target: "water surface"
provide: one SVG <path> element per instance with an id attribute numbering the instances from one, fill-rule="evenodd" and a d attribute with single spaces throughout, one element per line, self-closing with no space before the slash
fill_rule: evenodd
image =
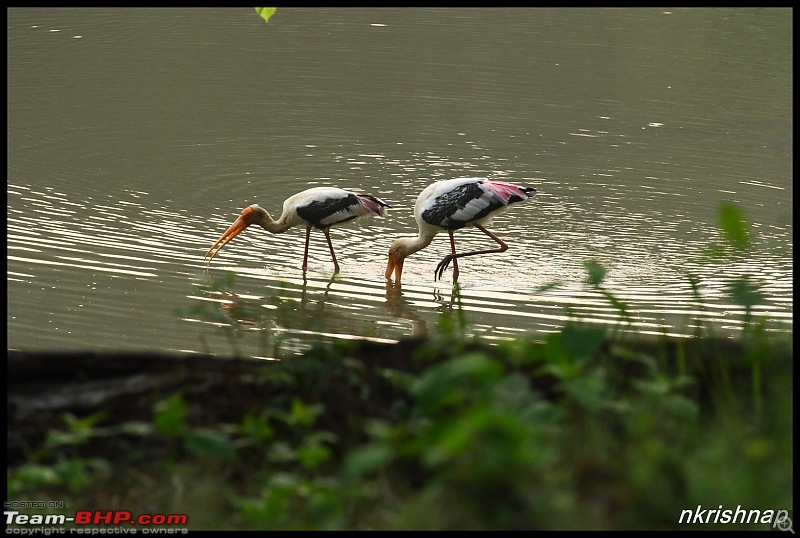
<path id="1" fill-rule="evenodd" d="M 317 341 L 367 337 L 384 341 L 437 331 L 440 317 L 455 307 L 450 271 L 437 283 L 432 272 L 449 247 L 446 234 L 407 260 L 401 288 L 384 281 L 387 248 L 395 238 L 417 233 L 412 211 L 416 195 L 433 180 L 480 175 L 536 187 L 537 195 L 495 219 L 491 227 L 511 248 L 501 255 L 466 258 L 460 262 L 461 305 L 472 330 L 492 340 L 528 334 L 538 338 L 559 329 L 570 316 L 617 326 L 620 312 L 587 284 L 583 261 L 596 260 L 609 270 L 603 286 L 627 305 L 634 330 L 648 334 L 692 335 L 699 324 L 730 335 L 742 329 L 743 312 L 726 291 L 731 282 L 746 275 L 767 295 L 755 311 L 779 331 L 792 329 L 792 35 L 789 9 L 279 9 L 267 24 L 250 9 L 14 9 L 8 9 L 8 336 L 10 349 L 140 349 L 288 357 Z M 387 219 L 361 219 L 332 230 L 342 272 L 335 276 L 323 234 L 312 234 L 309 272 L 300 272 L 305 231 L 298 228 L 279 236 L 250 228 L 226 247 L 209 268 L 202 256 L 245 206 L 257 202 L 277 217 L 284 199 L 306 187 L 332 185 L 378 195 L 393 206 Z M 702 253 L 719 239 L 716 210 L 725 200 L 739 203 L 751 224 L 757 247 L 748 255 L 709 262 Z M 457 233 L 459 249 L 487 248 L 486 238 L 474 229 Z M 688 276 L 698 277 L 699 295 L 693 291 Z"/>

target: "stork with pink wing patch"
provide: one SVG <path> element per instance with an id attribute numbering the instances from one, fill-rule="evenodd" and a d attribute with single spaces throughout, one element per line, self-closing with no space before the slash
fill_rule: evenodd
<path id="1" fill-rule="evenodd" d="M 466 256 L 499 252 L 504 252 L 508 247 L 502 240 L 485 228 L 491 217 L 508 208 L 511 204 L 527 200 L 535 193 L 534 187 L 524 187 L 502 181 L 493 181 L 483 178 L 459 178 L 439 181 L 428 186 L 421 192 L 415 204 L 414 213 L 420 231 L 416 238 L 403 238 L 395 241 L 389 250 L 389 262 L 385 275 L 388 280 L 394 272 L 397 282 L 401 279 L 403 263 L 406 257 L 428 246 L 436 234 L 445 230 L 449 233 L 452 253 L 444 257 L 437 267 L 434 274 L 435 278 L 440 278 L 451 261 L 453 262 L 453 280 L 456 281 L 459 273 L 456 259 Z M 495 241 L 500 247 L 493 249 L 456 253 L 453 232 L 468 225 L 475 226 Z"/>

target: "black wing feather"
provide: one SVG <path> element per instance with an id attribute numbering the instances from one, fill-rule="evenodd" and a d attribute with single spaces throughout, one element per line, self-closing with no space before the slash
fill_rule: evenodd
<path id="1" fill-rule="evenodd" d="M 351 213 L 348 217 L 344 213 L 342 218 L 334 222 L 322 224 L 321 221 L 339 212 L 349 212 L 349 208 L 353 207 L 359 203 L 355 194 L 351 194 L 341 198 L 332 198 L 322 201 L 314 201 L 304 206 L 298 207 L 296 211 L 299 216 L 314 227 L 318 229 L 326 229 L 333 225 L 348 221 L 357 217 L 358 215 Z"/>
<path id="2" fill-rule="evenodd" d="M 506 205 L 493 199 L 489 201 L 489 204 L 469 220 L 454 220 L 453 215 L 463 208 L 471 201 L 482 197 L 486 194 L 478 182 L 462 185 L 438 197 L 430 207 L 422 213 L 422 219 L 431 224 L 453 230 L 462 228 L 471 222 L 479 220 L 487 216 L 491 213 Z"/>

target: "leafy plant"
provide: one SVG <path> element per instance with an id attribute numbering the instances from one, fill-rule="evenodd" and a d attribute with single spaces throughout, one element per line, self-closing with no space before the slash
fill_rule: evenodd
<path id="1" fill-rule="evenodd" d="M 254 8 L 259 16 L 265 20 L 265 22 L 268 22 L 270 18 L 275 14 L 276 8 L 261 8 L 257 7 Z"/>

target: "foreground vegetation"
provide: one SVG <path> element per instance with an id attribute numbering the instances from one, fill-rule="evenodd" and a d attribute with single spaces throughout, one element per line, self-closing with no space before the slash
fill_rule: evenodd
<path id="1" fill-rule="evenodd" d="M 684 510 L 779 510 L 793 507 L 792 423 L 792 348 L 790 335 L 771 333 L 749 313 L 760 297 L 757 287 L 745 279 L 731 283 L 730 294 L 747 311 L 740 339 L 718 339 L 707 333 L 688 339 L 642 339 L 633 334 L 572 322 L 540 342 L 528 337 L 493 345 L 465 335 L 467 323 L 458 309 L 442 318 L 436 338 L 404 340 L 395 345 L 360 342 L 315 346 L 299 358 L 281 362 L 229 361 L 198 357 L 142 363 L 127 357 L 126 367 L 107 356 L 96 362 L 60 357 L 25 357 L 8 363 L 29 365 L 28 369 L 10 369 L 8 500 L 67 501 L 72 508 L 49 510 L 70 515 L 71 510 L 126 510 L 136 514 L 187 514 L 189 529 L 598 529 L 769 528 L 762 522 L 726 525 L 712 517 L 679 524 Z M 139 387 L 98 404 L 73 398 L 17 421 L 23 402 L 46 406 L 39 396 L 49 388 L 31 369 L 51 372 L 55 383 L 91 381 L 98 393 L 108 394 L 110 368 L 116 376 L 150 374 Z M 749 247 L 738 213 L 720 226 L 734 248 Z M 604 269 L 588 262 L 589 281 L 626 317 L 625 305 L 602 289 Z"/>
<path id="2" fill-rule="evenodd" d="M 741 343 L 706 339 L 643 343 L 607 340 L 602 330 L 571 325 L 541 345 L 519 340 L 491 347 L 454 338 L 407 342 L 394 354 L 386 348 L 354 345 L 315 348 L 298 360 L 263 365 L 263 372 L 231 376 L 232 391 L 217 398 L 188 382 L 171 394 L 148 393 L 150 416 L 123 417 L 122 413 L 62 414 L 63 426 L 52 430 L 21 459 L 9 462 L 8 500 L 65 500 L 78 509 L 188 514 L 190 528 L 324 529 L 463 529 L 676 528 L 680 511 L 697 507 L 770 510 L 792 507 L 792 348 L 774 340 Z M 218 407 L 227 405 L 233 409 L 221 417 Z"/>

